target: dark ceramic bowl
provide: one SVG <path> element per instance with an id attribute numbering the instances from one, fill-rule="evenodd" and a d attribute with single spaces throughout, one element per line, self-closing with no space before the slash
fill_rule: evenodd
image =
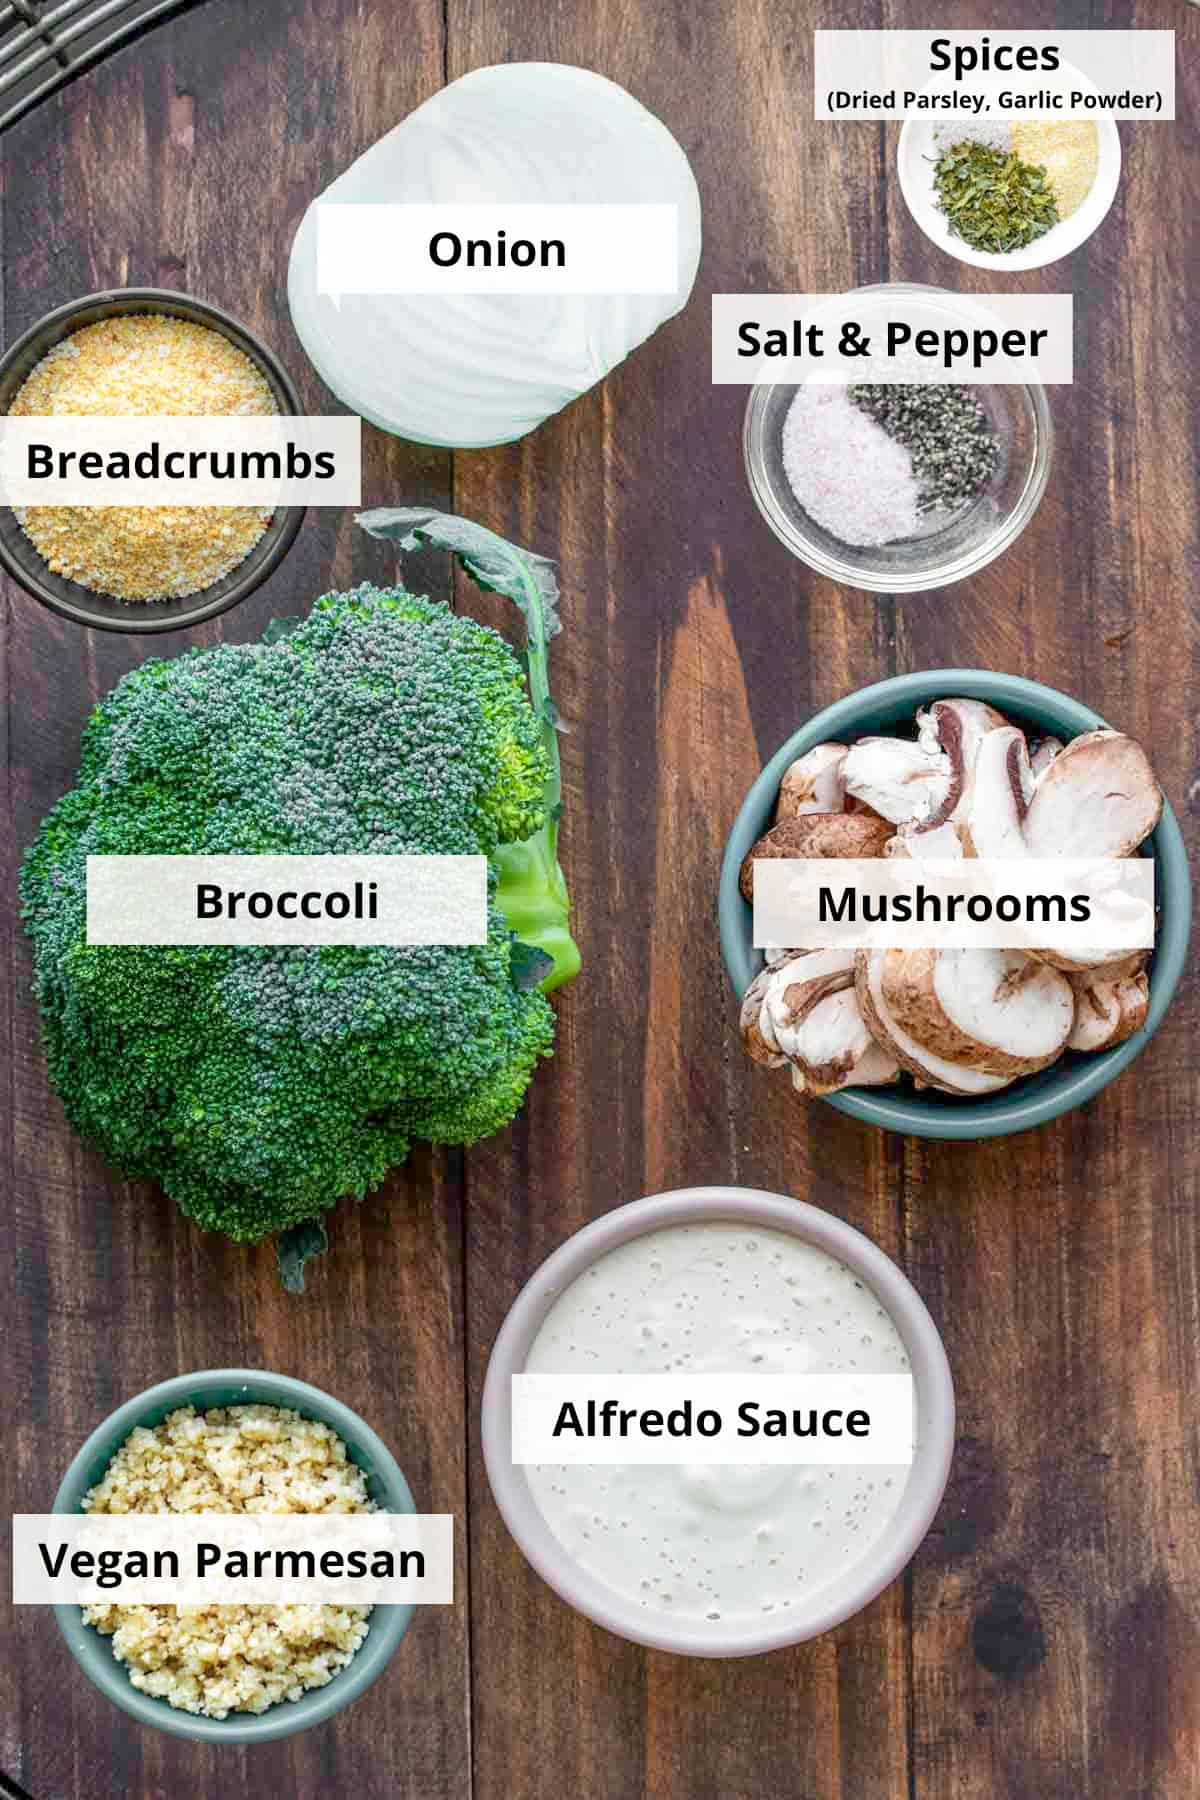
<path id="1" fill-rule="evenodd" d="M 222 580 L 195 594 L 153 602 L 126 602 L 93 591 L 52 571 L 20 526 L 11 508 L 0 508 L 0 566 L 31 595 L 58 614 L 86 627 L 139 635 L 188 628 L 211 618 L 242 602 L 279 565 L 294 541 L 306 512 L 303 507 L 280 507 L 248 556 Z M 271 389 L 280 415 L 297 416 L 301 409 L 296 389 L 274 353 L 250 330 L 215 306 L 166 289 L 132 288 L 97 292 L 51 311 L 7 348 L 0 360 L 0 415 L 6 415 L 19 389 L 49 349 L 77 331 L 106 318 L 133 313 L 164 313 L 213 330 L 227 338 L 256 365 Z"/>
<path id="2" fill-rule="evenodd" d="M 858 1119 L 903 1133 L 939 1139 L 978 1139 L 1009 1134 L 1040 1125 L 1093 1098 L 1136 1059 L 1162 1021 L 1184 968 L 1190 927 L 1191 887 L 1185 846 L 1172 808 L 1165 803 L 1161 821 L 1142 851 L 1154 857 L 1159 916 L 1156 943 L 1149 969 L 1150 1000 L 1145 1026 L 1125 1042 L 1109 1050 L 1090 1054 L 1067 1052 L 1051 1066 L 982 1099 L 915 1090 L 906 1077 L 890 1087 L 849 1089 L 825 1097 L 830 1105 Z M 868 734 L 911 734 L 915 712 L 936 699 L 959 695 L 985 701 L 1038 734 L 1070 739 L 1106 723 L 1096 712 L 1060 692 L 1028 680 L 984 670 L 943 669 L 901 676 L 864 688 L 818 713 L 782 746 L 759 775 L 741 807 L 728 840 L 720 878 L 719 915 L 724 963 L 739 998 L 763 963 L 752 943 L 752 910 L 739 891 L 742 859 L 769 827 L 783 772 L 794 759 L 824 740 L 851 743 Z"/>
<path id="3" fill-rule="evenodd" d="M 206 1370 L 169 1379 L 126 1402 L 99 1425 L 72 1460 L 51 1509 L 58 1514 L 80 1512 L 82 1498 L 102 1477 L 112 1459 L 135 1427 L 154 1427 L 178 1408 L 192 1404 L 198 1410 L 252 1403 L 288 1408 L 330 1426 L 346 1445 L 351 1461 L 364 1471 L 369 1496 L 384 1511 L 412 1514 L 416 1509 L 408 1483 L 381 1439 L 351 1410 L 321 1390 L 297 1380 L 260 1371 Z M 372 1610 L 366 1639 L 348 1664 L 327 1685 L 309 1690 L 299 1700 L 278 1702 L 260 1714 L 234 1713 L 222 1720 L 189 1714 L 135 1688 L 114 1654 L 111 1639 L 84 1623 L 80 1606 L 56 1605 L 53 1611 L 70 1651 L 98 1689 L 139 1723 L 185 1738 L 213 1743 L 247 1745 L 288 1736 L 321 1722 L 358 1698 L 384 1670 L 408 1628 L 415 1608 L 410 1605 L 380 1605 Z"/>

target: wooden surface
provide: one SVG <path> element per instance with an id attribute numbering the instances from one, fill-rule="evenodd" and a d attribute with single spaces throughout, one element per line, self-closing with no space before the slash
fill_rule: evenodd
<path id="1" fill-rule="evenodd" d="M 741 390 L 709 386 L 709 293 L 822 290 L 899 277 L 983 288 L 975 273 L 933 251 L 907 217 L 892 170 L 896 126 L 811 123 L 811 26 L 928 24 L 916 3 L 840 11 L 698 0 L 270 0 L 208 0 L 77 82 L 0 141 L 5 339 L 55 304 L 103 284 L 160 283 L 212 298 L 265 332 L 319 411 L 330 405 L 290 331 L 283 288 L 289 239 L 311 195 L 449 76 L 507 58 L 579 61 L 621 81 L 666 120 L 692 158 L 705 206 L 705 254 L 691 306 L 596 391 L 515 448 L 448 457 L 367 433 L 366 500 L 445 503 L 560 559 L 566 630 L 553 649 L 555 688 L 567 720 L 565 854 L 586 968 L 560 1002 L 559 1046 L 514 1131 L 463 1156 L 422 1152 L 367 1205 L 339 1209 L 335 1253 L 296 1300 L 277 1289 L 271 1258 L 200 1236 L 153 1190 L 122 1183 L 69 1130 L 47 1084 L 13 899 L 16 857 L 72 774 L 87 709 L 144 651 L 129 639 L 80 633 L 8 587 L 3 612 L 5 930 L 0 974 L 6 1221 L 0 1280 L 6 1422 L 0 1512 L 43 1510 L 83 1436 L 122 1399 L 170 1373 L 241 1362 L 309 1378 L 363 1413 L 394 1449 L 422 1506 L 458 1520 L 458 1604 L 421 1614 L 386 1677 L 331 1725 L 251 1753 L 207 1750 L 139 1729 L 92 1691 L 41 1611 L 5 1607 L 0 1665 L 0 1768 L 38 1799 L 559 1800 L 1186 1800 L 1200 1793 L 1200 1476 L 1194 1392 L 1199 1340 L 1197 986 L 1190 970 L 1166 1024 L 1134 1069 L 1085 1110 L 1038 1132 L 978 1146 L 901 1141 L 800 1103 L 742 1056 L 714 930 L 715 881 L 726 828 L 760 763 L 812 709 L 882 675 L 930 666 L 982 664 L 1065 687 L 1146 741 L 1194 849 L 1200 805 L 1196 739 L 1196 99 L 1200 14 L 1164 0 L 1128 8 L 1024 4 L 1006 24 L 1175 26 L 1181 34 L 1181 122 L 1122 127 L 1125 174 L 1109 221 L 1076 256 L 1011 285 L 1075 292 L 1077 381 L 1051 394 L 1058 448 L 1047 498 L 1019 544 L 977 578 L 939 594 L 877 599 L 812 578 L 776 543 L 752 507 L 740 461 Z M 516 1289 L 567 1232 L 621 1201 L 673 1185 L 720 1179 L 811 1198 L 862 1227 L 906 1266 L 941 1326 L 958 1386 L 959 1442 L 950 1491 L 910 1572 L 851 1624 L 796 1651 L 724 1665 L 642 1653 L 578 1619 L 529 1571 L 498 1519 L 479 1458 L 478 1404 L 489 1347 Z M 270 616 L 393 565 L 338 512 L 316 512 L 270 586 L 215 626 L 154 642 L 153 653 L 256 635 Z M 445 563 L 427 560 L 431 591 L 449 592 Z M 968 4 L 956 25 L 996 23 Z"/>

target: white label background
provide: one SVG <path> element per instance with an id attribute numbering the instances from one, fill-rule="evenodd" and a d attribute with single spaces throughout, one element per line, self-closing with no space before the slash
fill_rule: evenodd
<path id="1" fill-rule="evenodd" d="M 701 1464 L 893 1466 L 912 1463 L 915 1438 L 913 1379 L 910 1374 L 766 1375 L 723 1374 L 687 1375 L 558 1375 L 526 1372 L 512 1376 L 512 1459 L 514 1464 L 581 1465 L 656 1465 Z M 588 1401 L 660 1411 L 664 1415 L 690 1400 L 694 1413 L 711 1408 L 721 1415 L 722 1429 L 716 1436 L 643 1436 L 553 1434 L 563 1405 L 572 1404 L 585 1424 Z M 767 1408 L 838 1410 L 844 1415 L 860 1409 L 870 1414 L 869 1436 L 793 1437 L 739 1436 L 738 1407 L 744 1402 L 758 1403 L 760 1427 Z"/>
<path id="2" fill-rule="evenodd" d="M 1175 32 L 1168 30 L 1000 30 L 818 30 L 814 32 L 814 110 L 816 119 L 875 120 L 912 117 L 953 122 L 956 117 L 1002 117 L 1013 123 L 1039 116 L 1060 120 L 1074 117 L 1170 120 L 1175 116 Z M 993 50 L 1002 45 L 1058 48 L 1059 70 L 974 70 L 954 79 L 954 47 L 982 47 L 985 36 Z M 1064 104 L 1073 89 L 1121 97 L 1128 90 L 1159 96 L 1162 104 L 1147 110 L 1131 106 L 1089 110 Z M 1063 95 L 1064 108 L 1000 113 L 994 96 L 1003 89 L 1026 93 L 1041 91 Z M 903 90 L 952 97 L 960 102 L 959 109 L 920 110 L 903 102 Z M 830 93 L 839 89 L 855 96 L 896 94 L 893 106 L 851 105 L 830 110 Z M 951 68 L 936 70 L 931 61 L 934 40 L 946 40 L 950 46 Z M 961 107 L 964 95 L 987 95 L 992 103 L 979 116 Z"/>
<path id="3" fill-rule="evenodd" d="M 872 859 L 760 858 L 754 864 L 753 942 L 757 948 L 793 944 L 811 948 L 982 949 L 1053 950 L 1067 956 L 1152 948 L 1154 941 L 1155 864 L 1152 858 L 1100 859 L 928 859 L 897 857 Z M 942 921 L 864 922 L 861 909 L 865 897 L 875 906 L 905 895 L 914 905 L 920 889 L 943 908 Z M 1061 897 L 1069 912 L 1072 895 L 1088 901 L 1092 916 L 1087 922 L 1040 923 L 1024 923 L 1025 900 Z M 978 922 L 962 915 L 947 923 L 945 909 L 953 895 L 961 901 L 1016 899 L 1022 908 L 1022 920 L 1012 923 L 996 917 Z M 854 894 L 859 911 L 857 923 L 819 917 L 822 889 L 839 909 L 845 894 Z"/>
<path id="4" fill-rule="evenodd" d="M 361 420 L 353 415 L 309 416 L 172 415 L 110 416 L 62 414 L 0 418 L 0 501 L 9 506 L 64 505 L 212 506 L 355 505 L 361 504 Z M 225 480 L 208 473 L 178 477 L 85 477 L 73 465 L 66 475 L 33 479 L 28 473 L 28 446 L 45 443 L 58 452 L 138 455 L 158 443 L 161 458 L 169 453 L 216 453 L 223 468 L 227 454 L 277 454 L 285 467 L 289 442 L 312 459 L 320 452 L 334 456 L 334 473 L 330 476 L 251 475 Z"/>
<path id="5" fill-rule="evenodd" d="M 480 856 L 89 856 L 87 860 L 87 944 L 162 945 L 434 945 L 481 944 L 487 941 L 487 858 Z M 235 919 L 195 917 L 197 884 L 217 884 L 228 891 L 282 893 L 341 892 L 353 895 L 355 884 L 377 882 L 378 918 L 251 918 L 243 899 Z"/>
<path id="6" fill-rule="evenodd" d="M 1073 299 L 1070 294 L 902 295 L 888 291 L 862 294 L 715 294 L 712 299 L 712 383 L 800 382 L 813 377 L 859 382 L 943 384 L 964 382 L 1069 384 L 1073 379 Z M 788 355 L 742 354 L 738 333 L 743 322 L 756 322 L 761 343 L 770 330 L 783 330 L 791 344 L 793 322 L 820 327 L 819 354 Z M 994 333 L 1001 343 L 1005 330 L 1038 331 L 1047 331 L 1036 356 L 995 353 L 973 368 L 975 333 Z M 910 343 L 891 356 L 886 353 L 888 327 L 893 325 L 937 333 L 939 347 L 936 356 L 918 356 Z M 872 347 L 869 357 L 842 356 L 838 352 L 845 323 L 860 323 Z M 941 346 L 950 331 L 967 333 L 966 360 L 944 364 Z"/>
<path id="7" fill-rule="evenodd" d="M 317 292 L 336 298 L 346 294 L 583 294 L 676 294 L 679 285 L 677 206 L 671 204 L 362 204 L 324 202 L 317 209 Z M 564 267 L 467 266 L 466 240 L 486 239 L 493 247 L 502 228 L 510 250 L 515 240 L 557 239 L 565 246 Z M 463 241 L 463 254 L 453 267 L 440 266 L 432 261 L 429 242 L 439 232 L 453 232 Z"/>
<path id="8" fill-rule="evenodd" d="M 13 1602 L 18 1605 L 75 1604 L 450 1604 L 453 1599 L 453 1519 L 450 1514 L 374 1514 L 129 1514 L 15 1515 L 13 1521 Z M 398 1569 L 402 1550 L 421 1551 L 426 1573 L 401 1577 L 295 1576 L 223 1577 L 216 1566 L 200 1577 L 195 1574 L 197 1545 L 218 1544 L 225 1551 L 335 1552 L 391 1550 Z M 57 1579 L 48 1573 L 38 1546 L 44 1543 L 53 1561 L 60 1544 L 97 1554 L 104 1551 L 176 1552 L 181 1576 L 131 1577 L 116 1588 L 99 1586 L 96 1577 L 70 1574 L 65 1559 Z"/>

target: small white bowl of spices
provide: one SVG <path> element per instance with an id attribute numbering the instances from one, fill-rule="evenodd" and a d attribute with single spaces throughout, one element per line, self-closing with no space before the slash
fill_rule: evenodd
<path id="1" fill-rule="evenodd" d="M 1004 272 L 1041 268 L 1077 250 L 1105 219 L 1115 197 L 1121 173 L 1121 149 L 1117 125 L 1109 118 L 1070 120 L 1027 118 L 1016 115 L 961 121 L 906 119 L 900 133 L 896 159 L 903 197 L 915 221 L 936 246 L 966 264 Z"/>
<path id="2" fill-rule="evenodd" d="M 87 627 L 137 634 L 183 629 L 215 616 L 241 601 L 279 565 L 300 530 L 304 507 L 112 506 L 48 506 L 0 509 L 0 566 L 32 595 L 60 615 Z M 14 416 L 77 415 L 297 415 L 301 409 L 296 391 L 278 359 L 249 329 L 213 305 L 165 289 L 123 289 L 93 294 L 52 311 L 10 346 L 0 360 L 0 413 Z"/>

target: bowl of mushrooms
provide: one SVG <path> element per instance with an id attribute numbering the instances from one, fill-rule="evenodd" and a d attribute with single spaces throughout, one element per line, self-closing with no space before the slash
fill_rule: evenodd
<path id="1" fill-rule="evenodd" d="M 1040 1125 L 1092 1098 L 1136 1058 L 1166 1013 L 1185 963 L 1191 911 L 1190 879 L 1182 836 L 1143 748 L 1080 702 L 1041 684 L 988 671 L 947 669 L 902 676 L 860 690 L 819 713 L 784 744 L 763 770 L 741 806 L 726 848 L 718 897 L 724 961 L 740 1003 L 743 1043 L 752 1060 L 789 1076 L 799 1097 L 819 1098 L 868 1123 L 919 1136 L 965 1140 L 1003 1135 Z M 1152 952 L 1066 957 L 1024 950 L 754 949 L 752 924 L 753 864 L 764 857 L 1118 858 L 1154 857 L 1157 922 Z"/>

